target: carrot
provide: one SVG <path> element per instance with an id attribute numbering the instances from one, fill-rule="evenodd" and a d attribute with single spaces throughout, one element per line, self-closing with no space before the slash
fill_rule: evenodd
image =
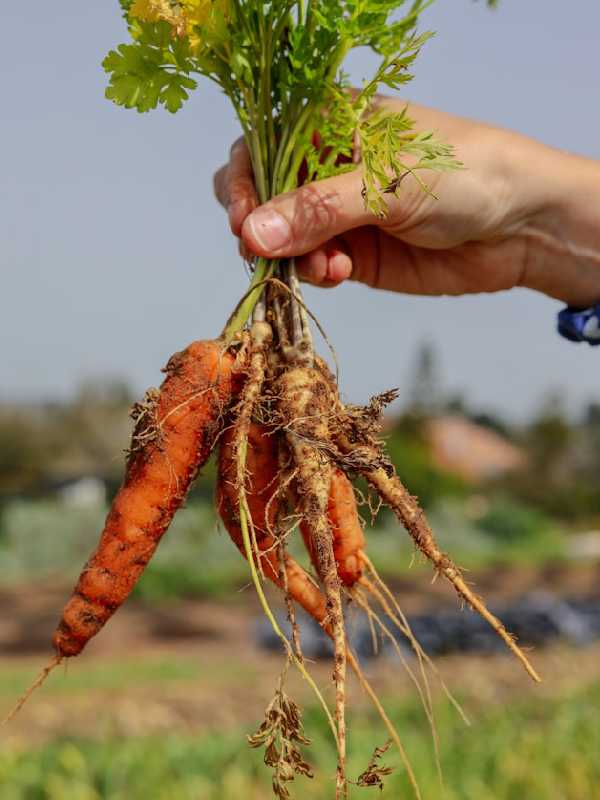
<path id="1" fill-rule="evenodd" d="M 333 465 L 320 449 L 319 444 L 329 441 L 330 390 L 327 381 L 316 367 L 306 364 L 311 360 L 304 354 L 279 377 L 274 392 L 278 400 L 278 411 L 286 422 L 286 438 L 296 466 L 296 487 L 299 509 L 308 531 L 312 549 L 316 555 L 317 571 L 326 597 L 328 622 L 331 627 L 334 646 L 334 661 L 333 676 L 336 689 L 336 720 L 338 739 L 338 762 L 336 786 L 336 800 L 346 797 L 347 789 L 345 773 L 346 747 L 345 693 L 347 657 L 341 587 L 334 555 L 331 527 L 327 515 Z"/>
<path id="2" fill-rule="evenodd" d="M 131 414 L 137 422 L 133 435 L 124 481 L 110 509 L 98 547 L 85 566 L 53 637 L 58 659 L 78 655 L 92 637 L 96 635 L 129 595 L 155 551 L 198 471 L 207 461 L 222 425 L 221 420 L 236 390 L 235 357 L 217 340 L 196 342 L 170 359 L 165 369 L 167 376 L 159 391 L 150 389 L 144 402 L 135 406 Z"/>
<path id="3" fill-rule="evenodd" d="M 363 576 L 365 540 L 364 532 L 359 519 L 353 485 L 342 470 L 335 468 L 332 473 L 327 512 L 328 519 L 333 539 L 333 549 L 339 577 L 343 584 L 351 589 Z M 317 558 L 308 527 L 303 519 L 300 526 L 305 545 L 316 568 Z"/>
<path id="4" fill-rule="evenodd" d="M 263 571 L 266 577 L 282 588 L 275 525 L 282 497 L 278 496 L 279 488 L 279 469 L 277 436 L 266 426 L 253 421 L 249 424 L 246 457 L 247 484 L 246 498 Z M 237 459 L 235 449 L 236 430 L 232 427 L 225 430 L 220 440 L 218 477 L 216 491 L 217 510 L 233 542 L 245 557 L 245 551 L 239 517 L 239 493 L 236 480 L 237 470 Z M 323 626 L 327 616 L 324 597 L 304 569 L 287 553 L 284 557 L 285 580 L 289 594 L 303 609 Z"/>
<path id="5" fill-rule="evenodd" d="M 266 426 L 252 421 L 249 426 L 246 456 L 247 487 L 246 498 L 265 575 L 282 589 L 287 589 L 290 597 L 296 602 L 320 625 L 334 642 L 336 633 L 329 616 L 326 597 L 302 567 L 286 553 L 284 565 L 286 586 L 280 577 L 276 539 L 274 528 L 282 499 L 280 495 L 278 447 L 277 434 Z M 216 492 L 218 512 L 231 538 L 241 552 L 246 555 L 239 518 L 239 492 L 237 484 L 237 460 L 235 448 L 236 434 L 234 427 L 229 427 L 223 434 L 220 441 L 218 479 Z M 331 499 L 337 507 L 331 518 L 339 520 L 339 529 L 353 532 L 344 543 L 357 554 L 362 540 L 362 529 L 358 521 L 352 484 L 334 469 L 336 489 L 331 492 Z M 377 710 L 398 748 L 417 798 L 421 796 L 410 762 L 395 728 L 387 716 L 373 689 L 366 678 L 356 658 L 348 648 L 344 638 L 345 657 Z M 350 520 L 343 520 L 345 511 Z"/>
<path id="6" fill-rule="evenodd" d="M 465 581 L 461 571 L 453 562 L 448 555 L 441 551 L 417 499 L 410 494 L 391 465 L 386 468 L 379 466 L 380 454 L 372 444 L 368 443 L 356 447 L 344 433 L 338 433 L 337 442 L 342 452 L 348 455 L 359 454 L 361 463 L 359 470 L 366 480 L 378 493 L 382 501 L 391 509 L 412 538 L 415 544 L 434 566 L 437 572 L 445 577 L 453 586 L 458 595 L 487 622 L 521 662 L 529 675 L 537 682 L 542 681 L 524 652 L 517 644 L 514 637 L 508 632 L 502 622 L 493 614 Z"/>

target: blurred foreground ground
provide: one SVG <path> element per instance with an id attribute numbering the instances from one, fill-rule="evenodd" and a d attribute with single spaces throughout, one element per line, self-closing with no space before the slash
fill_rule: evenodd
<path id="1" fill-rule="evenodd" d="M 231 593 L 225 602 L 207 599 L 171 600 L 157 604 L 138 599 L 127 604 L 82 656 L 57 671 L 3 733 L 0 754 L 1 800 L 227 800 L 269 798 L 269 773 L 262 763 L 261 752 L 249 750 L 244 737 L 258 727 L 282 666 L 282 658 L 257 648 L 255 633 L 259 610 L 251 588 Z M 600 797 L 600 645 L 574 649 L 560 644 L 537 652 L 533 657 L 545 680 L 541 687 L 533 686 L 509 655 L 450 657 L 435 660 L 443 677 L 473 723 L 467 728 L 432 675 L 445 791 L 440 790 L 427 722 L 414 687 L 398 660 L 387 658 L 367 664 L 367 671 L 402 735 L 426 797 L 454 800 L 593 800 Z M 68 588 L 39 584 L 4 589 L 0 600 L 4 613 L 0 628 L 0 712 L 5 711 L 47 659 L 49 637 Z M 471 577 L 492 602 L 537 586 L 568 594 L 587 593 L 598 585 L 598 566 L 556 566 L 491 569 Z M 306 709 L 306 733 L 313 741 L 306 754 L 317 775 L 313 781 L 302 779 L 292 788 L 293 797 L 329 798 L 336 759 L 327 727 L 306 683 L 291 673 L 288 692 Z M 386 733 L 358 687 L 353 684 L 350 695 L 350 774 L 356 778 L 365 767 L 375 746 L 385 743 Z M 432 587 L 420 571 L 393 582 L 405 610 L 414 613 L 452 598 L 440 581 Z M 387 782 L 382 797 L 411 797 L 397 754 L 390 750 L 383 762 L 397 768 Z M 330 701 L 329 666 L 321 662 L 310 668 Z M 350 797 L 359 797 L 368 790 L 353 788 Z"/>
<path id="2" fill-rule="evenodd" d="M 10 726 L 0 730 L 0 800 L 268 800 L 271 782 L 260 751 L 249 750 L 245 737 L 260 725 L 282 668 L 282 654 L 258 648 L 257 625 L 262 618 L 243 559 L 215 523 L 211 497 L 215 466 L 208 465 L 131 598 L 82 656 L 54 672 Z M 600 404 L 591 404 L 581 422 L 570 424 L 552 404 L 522 429 L 513 429 L 500 419 L 470 412 L 458 398 L 446 403 L 454 418 L 417 403 L 417 411 L 392 421 L 386 433 L 391 458 L 423 503 L 443 549 L 449 551 L 487 601 L 502 608 L 535 591 L 557 602 L 600 597 Z M 436 657 L 435 664 L 473 723 L 468 728 L 446 697 L 435 675 L 431 677 L 445 790 L 440 786 L 428 723 L 415 688 L 398 658 L 388 653 L 365 663 L 365 668 L 400 733 L 427 800 L 600 800 L 600 644 L 589 637 L 585 648 L 557 640 L 532 655 L 545 683 L 535 687 L 513 659 L 503 652 Z M 96 543 L 110 499 L 120 480 L 129 398 L 115 387 L 108 393 L 83 391 L 70 405 L 7 409 L 0 413 L 0 713 L 1 717 L 49 659 L 51 634 L 77 575 Z M 409 538 L 385 511 L 374 528 L 364 505 L 369 553 L 409 616 L 458 610 L 455 594 L 442 580 L 431 584 L 431 569 L 416 558 Z M 291 786 L 292 797 L 319 800 L 332 797 L 336 757 L 325 719 L 308 686 L 291 671 L 288 691 L 304 708 L 306 733 L 313 742 L 305 754 L 316 775 Z M 366 768 L 375 746 L 386 743 L 386 732 L 361 691 L 352 683 L 349 700 L 350 749 L 349 774 L 355 779 Z M 394 768 L 381 797 L 413 798 L 398 755 L 391 749 L 382 762 Z M 324 660 L 310 666 L 328 701 L 332 702 L 330 666 Z M 292 535 L 291 550 L 307 567 L 306 553 Z M 430 399 L 431 376 L 423 375 L 420 396 Z M 351 787 L 352 800 L 368 790 Z M 269 593 L 275 609 L 282 610 L 280 600 Z M 357 624 L 354 610 L 348 616 L 350 627 Z"/>

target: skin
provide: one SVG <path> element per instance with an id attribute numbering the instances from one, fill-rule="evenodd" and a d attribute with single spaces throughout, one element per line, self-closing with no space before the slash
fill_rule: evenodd
<path id="1" fill-rule="evenodd" d="M 412 104 L 409 109 L 419 129 L 432 129 L 454 145 L 458 159 L 467 167 L 448 173 L 421 172 L 436 197 L 425 194 L 410 176 L 403 182 L 398 196 L 389 195 L 389 214 L 381 221 L 365 210 L 361 195 L 361 169 L 308 185 L 258 207 L 249 155 L 242 139 L 232 146 L 229 162 L 214 177 L 215 194 L 228 211 L 230 224 L 244 254 L 272 257 L 297 257 L 299 272 L 305 281 L 329 288 L 351 279 L 375 288 L 422 295 L 456 295 L 505 290 L 518 286 L 536 290 L 575 306 L 586 307 L 600 300 L 600 163 L 554 149 L 518 134 Z M 405 103 L 381 97 L 380 103 L 399 110 Z"/>

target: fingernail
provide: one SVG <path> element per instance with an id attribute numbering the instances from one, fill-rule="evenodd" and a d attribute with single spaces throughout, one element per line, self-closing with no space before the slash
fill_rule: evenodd
<path id="1" fill-rule="evenodd" d="M 266 251 L 271 252 L 277 251 L 283 248 L 291 242 L 292 236 L 291 228 L 288 222 L 282 215 L 271 209 L 259 208 L 247 217 L 246 223 L 250 230 L 252 237 L 260 247 Z"/>

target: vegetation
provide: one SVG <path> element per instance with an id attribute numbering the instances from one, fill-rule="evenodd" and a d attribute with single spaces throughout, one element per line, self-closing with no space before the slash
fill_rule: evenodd
<path id="1" fill-rule="evenodd" d="M 449 497 L 432 507 L 431 517 L 443 546 L 452 549 L 460 563 L 470 569 L 511 562 L 539 564 L 565 557 L 566 537 L 552 520 L 527 506 L 501 496 L 489 503 L 478 496 L 473 503 Z M 228 602 L 248 580 L 247 568 L 217 522 L 212 504 L 201 500 L 192 502 L 179 512 L 170 535 L 165 539 L 135 590 L 135 596 L 149 601 L 180 597 L 212 597 Z M 0 583 L 5 586 L 35 580 L 71 582 L 76 579 L 82 561 L 93 546 L 106 512 L 105 507 L 94 509 L 66 508 L 56 501 L 16 501 L 7 505 L 4 517 L 4 536 L 0 543 Z M 391 579 L 424 567 L 421 561 L 414 562 L 414 551 L 409 541 L 400 535 L 391 519 L 369 530 L 369 549 L 373 562 L 386 578 Z M 306 563 L 306 557 L 296 542 L 290 551 L 302 563 Z M 500 535 L 504 519 L 511 538 Z"/>
<path id="2" fill-rule="evenodd" d="M 0 781 L 4 800 L 147 800 L 235 800 L 241 797 L 262 800 L 268 794 L 269 780 L 253 751 L 239 746 L 244 732 L 237 730 L 226 732 L 211 731 L 199 736 L 177 732 L 156 737 L 57 740 L 35 749 L 5 749 L 0 754 Z M 583 690 L 543 702 L 524 700 L 508 705 L 474 709 L 474 725 L 468 729 L 446 705 L 437 709 L 446 800 L 597 800 L 600 796 L 600 732 L 596 712 L 600 698 L 600 683 Z M 424 746 L 416 721 L 422 714 L 416 700 L 401 702 L 389 697 L 386 706 L 404 735 L 404 741 L 421 780 L 424 797 L 440 797 L 440 789 L 431 750 Z M 319 709 L 306 714 L 305 725 L 314 743 L 310 750 L 318 771 L 315 779 L 303 783 L 303 797 L 321 800 L 327 792 L 328 776 L 335 767 L 335 752 Z M 348 761 L 349 775 L 356 777 L 372 755 L 372 742 L 381 737 L 376 720 L 365 715 L 356 718 Z M 391 776 L 385 777 L 382 798 L 405 797 L 407 782 L 391 751 L 382 758 L 383 765 L 396 767 Z M 362 797 L 362 790 L 351 787 L 350 797 Z"/>

